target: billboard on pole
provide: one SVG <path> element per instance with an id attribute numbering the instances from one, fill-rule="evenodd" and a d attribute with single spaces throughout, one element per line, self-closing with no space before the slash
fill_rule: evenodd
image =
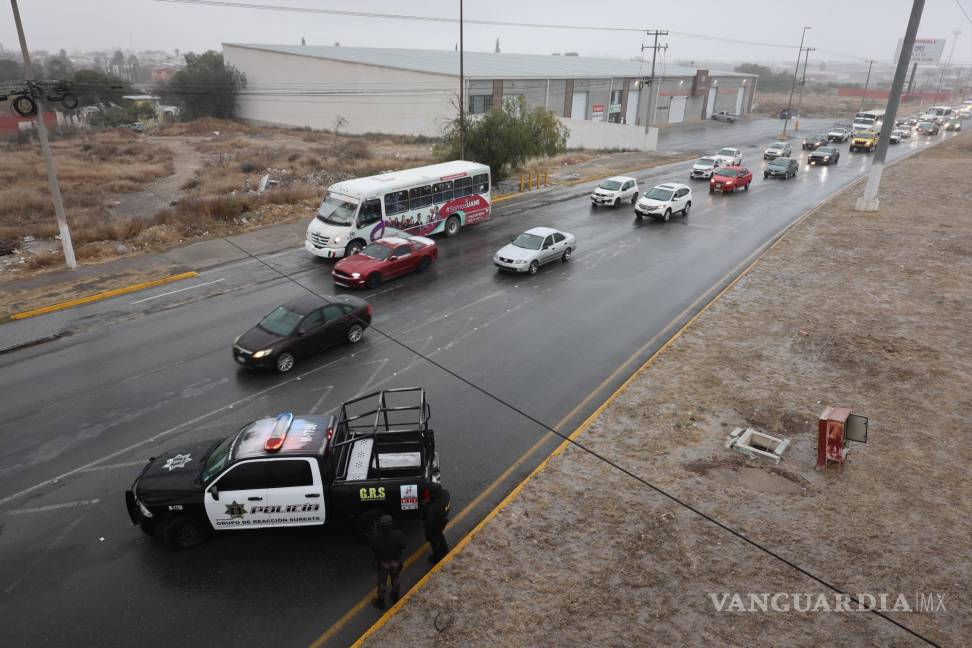
<path id="1" fill-rule="evenodd" d="M 936 65 L 940 62 L 946 43 L 946 39 L 916 39 L 912 51 L 911 59 L 910 60 L 911 64 L 926 65 Z M 897 61 L 901 53 L 903 43 L 903 39 L 899 38 L 895 52 L 894 61 Z"/>

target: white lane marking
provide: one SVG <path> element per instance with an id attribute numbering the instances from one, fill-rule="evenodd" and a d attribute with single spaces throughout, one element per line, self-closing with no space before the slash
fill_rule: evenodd
<path id="1" fill-rule="evenodd" d="M 84 518 L 85 514 L 83 513 L 73 521 L 48 545 L 37 559 L 30 564 L 21 576 L 5 589 L 5 593 L 9 594 L 25 579 L 36 565 L 44 560 L 50 553 L 80 522 Z"/>
<path id="2" fill-rule="evenodd" d="M 135 305 L 162 297 L 190 290 L 200 287 L 217 283 L 224 281 L 225 277 L 215 280 L 201 283 L 175 290 L 170 291 L 131 302 L 130 305 Z"/>
<path id="3" fill-rule="evenodd" d="M 142 465 L 147 464 L 147 459 L 121 463 L 102 465 L 104 466 L 97 466 L 80 471 L 85 473 L 89 472 L 110 470 Z"/>
<path id="4" fill-rule="evenodd" d="M 440 317 L 447 318 L 467 308 L 477 305 L 504 293 L 509 289 L 502 289 L 489 294 L 444 314 Z"/>
<path id="5" fill-rule="evenodd" d="M 44 512 L 66 508 L 74 508 L 97 504 L 100 500 L 96 498 L 91 500 L 82 500 L 76 501 L 30 508 L 23 508 L 6 512 L 11 515 L 17 515 Z"/>
<path id="6" fill-rule="evenodd" d="M 232 409 L 299 380 L 305 377 L 330 367 L 347 357 L 343 356 L 321 366 L 294 377 L 261 390 L 169 428 L 148 438 L 139 441 L 86 464 L 67 471 L 55 477 L 47 479 L 0 499 L 0 506 L 43 487 L 57 483 L 67 477 L 86 471 L 107 461 L 172 434 L 215 415 Z"/>
<path id="7" fill-rule="evenodd" d="M 324 389 L 324 393 L 322 395 L 315 403 L 310 409 L 308 413 L 312 415 L 316 413 L 319 408 L 323 405 L 327 398 L 334 389 L 334 385 L 329 385 Z"/>
<path id="8" fill-rule="evenodd" d="M 365 366 L 369 364 L 377 363 L 378 367 L 374 371 L 362 385 L 359 389 L 357 393 L 351 400 L 360 396 L 366 391 L 376 377 L 387 364 L 390 360 L 387 358 L 379 360 L 363 363 L 357 366 Z"/>

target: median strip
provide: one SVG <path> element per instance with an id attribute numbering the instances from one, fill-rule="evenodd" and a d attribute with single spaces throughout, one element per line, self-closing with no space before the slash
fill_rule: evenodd
<path id="1" fill-rule="evenodd" d="M 146 289 L 163 285 L 177 281 L 198 276 L 198 272 L 191 271 L 182 273 L 106 291 L 101 292 L 62 302 L 15 313 L 9 316 L 8 320 L 20 320 L 66 309 Z"/>

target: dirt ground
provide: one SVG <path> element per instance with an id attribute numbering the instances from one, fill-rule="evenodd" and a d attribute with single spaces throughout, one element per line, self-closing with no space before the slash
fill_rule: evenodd
<path id="1" fill-rule="evenodd" d="M 968 646 L 972 637 L 972 497 L 972 342 L 967 331 L 972 312 L 972 185 L 967 172 L 972 160 L 972 135 L 966 134 L 885 170 L 880 213 L 864 214 L 850 210 L 863 185 L 859 183 L 804 219 L 628 386 L 578 439 L 596 452 L 847 593 L 887 596 L 887 616 L 944 646 Z M 554 458 L 531 482 L 364 643 L 373 646 L 427 645 L 608 646 L 913 646 L 922 642 L 871 611 L 839 612 L 835 595 L 819 583 L 579 449 L 572 446 Z M 845 468 L 816 471 L 816 420 L 827 405 L 845 405 L 870 419 L 868 443 L 852 445 Z M 724 448 L 728 431 L 748 425 L 791 441 L 778 467 Z M 750 611 L 749 595 L 786 593 L 775 609 Z M 715 599 L 739 593 L 745 611 L 717 611 Z M 901 593 L 912 611 L 894 608 Z M 935 602 L 919 610 L 920 594 Z"/>
<path id="2" fill-rule="evenodd" d="M 425 138 L 390 136 L 345 136 L 326 132 L 258 127 L 222 120 L 204 119 L 189 123 L 168 125 L 139 135 L 124 129 L 70 132 L 54 140 L 54 150 L 76 253 L 83 266 L 221 235 L 234 234 L 306 218 L 331 183 L 353 177 L 431 163 L 431 143 Z M 34 144 L 1 143 L 0 152 L 14 161 L 0 173 L 0 283 L 63 268 L 54 217 L 38 145 Z M 261 178 L 266 175 L 272 182 L 269 191 L 258 193 Z"/>
<path id="3" fill-rule="evenodd" d="M 804 118 L 850 118 L 862 107 L 860 97 L 839 97 L 834 94 L 807 93 L 803 97 L 802 103 L 799 103 L 799 87 L 792 97 L 793 113 L 800 105 L 800 112 Z M 777 117 L 782 109 L 789 105 L 789 92 L 779 93 L 759 92 L 753 106 L 753 114 Z M 924 104 L 920 102 L 901 103 L 897 113 L 900 117 L 920 112 Z M 885 101 L 868 99 L 865 105 L 866 109 L 884 107 Z"/>

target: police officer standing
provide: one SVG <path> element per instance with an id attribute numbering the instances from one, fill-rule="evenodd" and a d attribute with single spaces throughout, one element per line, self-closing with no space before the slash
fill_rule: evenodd
<path id="1" fill-rule="evenodd" d="M 374 555 L 374 562 L 377 572 L 377 596 L 372 601 L 373 606 L 379 609 L 385 609 L 386 605 L 385 600 L 387 581 L 391 580 L 391 601 L 393 605 L 398 600 L 400 588 L 400 574 L 403 568 L 402 553 L 406 545 L 405 537 L 401 531 L 393 528 L 393 521 L 391 515 L 382 515 L 377 526 L 377 530 L 369 536 L 369 543 Z"/>
<path id="2" fill-rule="evenodd" d="M 451 499 L 448 491 L 444 489 L 438 484 L 432 484 L 429 488 L 429 501 L 425 503 L 422 512 L 423 525 L 426 538 L 431 547 L 432 552 L 428 559 L 433 564 L 442 559 L 448 553 L 449 548 L 443 532 L 446 526 L 451 505 Z"/>

